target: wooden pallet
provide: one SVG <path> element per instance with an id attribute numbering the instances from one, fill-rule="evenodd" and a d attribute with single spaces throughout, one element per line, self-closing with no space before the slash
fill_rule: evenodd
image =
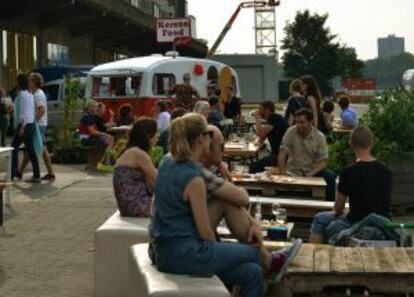
<path id="1" fill-rule="evenodd" d="M 376 294 L 393 294 L 414 293 L 414 248 L 358 248 L 336 247 L 321 245 L 304 244 L 288 271 L 285 283 L 293 294 L 316 293 L 324 292 L 328 288 L 337 287 L 354 288 L 352 287 L 366 288 L 367 291 Z"/>

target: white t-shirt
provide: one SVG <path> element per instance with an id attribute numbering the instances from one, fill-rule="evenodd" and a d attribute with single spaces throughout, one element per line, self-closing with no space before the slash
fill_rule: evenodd
<path id="1" fill-rule="evenodd" d="M 162 112 L 158 114 L 157 122 L 158 130 L 161 132 L 168 129 L 170 124 L 171 115 L 167 112 Z"/>
<path id="2" fill-rule="evenodd" d="M 39 126 L 47 126 L 48 122 L 47 111 L 47 99 L 45 93 L 40 89 L 39 89 L 33 94 L 36 108 L 37 108 L 40 106 L 44 106 L 45 112 L 43 116 L 43 117 L 36 121 Z"/>
<path id="3" fill-rule="evenodd" d="M 35 108 L 34 104 L 33 95 L 29 92 L 25 90 L 26 91 L 20 91 L 18 95 L 17 101 L 20 106 L 20 116 L 19 123 L 31 124 L 34 123 L 35 119 Z"/>

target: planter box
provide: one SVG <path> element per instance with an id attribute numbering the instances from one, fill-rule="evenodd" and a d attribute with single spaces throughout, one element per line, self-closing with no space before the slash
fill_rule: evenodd
<path id="1" fill-rule="evenodd" d="M 410 152 L 399 158 L 394 158 L 389 160 L 388 164 L 393 174 L 393 186 L 391 204 L 394 210 L 402 214 L 406 213 L 410 210 L 414 210 L 414 152 Z"/>
<path id="2" fill-rule="evenodd" d="M 87 151 L 85 148 L 81 147 L 76 147 L 78 148 L 68 149 L 55 149 L 53 152 L 52 162 L 55 164 L 86 164 L 88 160 Z"/>

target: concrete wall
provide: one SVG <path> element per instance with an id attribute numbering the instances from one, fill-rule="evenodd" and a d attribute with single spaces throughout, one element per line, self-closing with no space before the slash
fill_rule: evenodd
<path id="1" fill-rule="evenodd" d="M 233 55 L 214 55 L 212 59 L 226 64 L 235 69 L 238 73 L 240 86 L 243 102 L 248 103 L 255 103 L 267 100 L 277 101 L 279 97 L 277 63 L 274 57 L 265 55 L 245 54 L 239 55 L 238 53 Z"/>

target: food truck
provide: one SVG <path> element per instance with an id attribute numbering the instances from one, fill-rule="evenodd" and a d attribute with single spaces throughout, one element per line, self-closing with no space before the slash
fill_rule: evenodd
<path id="1" fill-rule="evenodd" d="M 95 67 L 89 72 L 86 87 L 86 96 L 103 103 L 108 109 L 112 110 L 117 117 L 119 113 L 119 109 L 122 105 L 129 104 L 133 106 L 135 116 L 153 116 L 155 103 L 159 100 L 170 100 L 174 103 L 175 99 L 170 93 L 174 86 L 183 83 L 183 75 L 188 73 L 191 77 L 191 85 L 198 91 L 201 100 L 206 100 L 213 90 L 220 90 L 220 100 L 225 103 L 227 99 L 224 91 L 226 87 L 232 86 L 236 96 L 240 97 L 238 77 L 236 71 L 223 63 L 201 58 L 179 57 L 175 52 L 164 55 L 157 54 L 149 56 L 126 59 L 100 65 Z"/>

